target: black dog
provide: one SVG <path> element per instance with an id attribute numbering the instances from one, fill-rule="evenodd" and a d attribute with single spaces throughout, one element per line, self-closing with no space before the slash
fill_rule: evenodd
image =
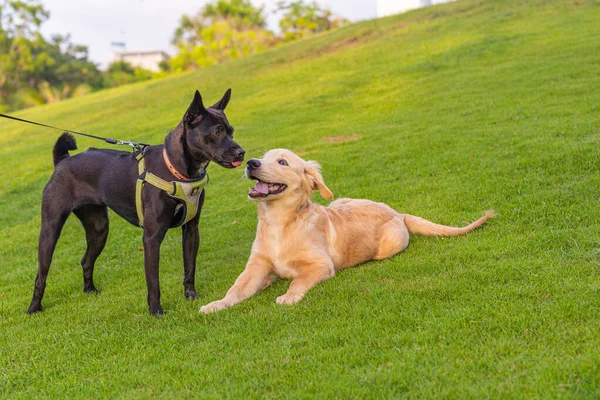
<path id="1" fill-rule="evenodd" d="M 141 225 L 136 208 L 136 183 L 139 177 L 138 164 L 135 153 L 101 149 L 91 149 L 70 158 L 68 151 L 77 149 L 74 138 L 68 134 L 62 134 L 53 148 L 54 172 L 43 192 L 41 230 L 39 238 L 38 259 L 38 270 L 32 302 L 28 310 L 29 315 L 42 310 L 41 302 L 45 289 L 47 276 L 57 241 L 67 217 L 73 212 L 80 220 L 86 232 L 87 249 L 81 261 L 85 292 L 98 292 L 93 283 L 94 263 L 106 244 L 108 232 L 108 207 L 129 222 L 137 226 Z M 164 144 L 147 147 L 144 152 L 145 170 L 166 181 L 196 180 L 204 177 L 207 164 L 212 161 L 226 168 L 234 168 L 240 165 L 245 152 L 233 139 L 233 130 L 223 111 L 229 102 L 231 93 L 230 88 L 221 100 L 208 109 L 204 107 L 200 93 L 196 91 L 192 102 L 180 123 L 166 136 Z M 166 191 L 147 183 L 141 192 L 143 219 L 144 268 L 148 290 L 148 302 L 150 313 L 157 316 L 163 313 L 160 302 L 159 275 L 159 249 L 167 230 L 180 224 L 185 213 L 181 201 L 168 195 Z M 184 294 L 189 299 L 197 298 L 195 287 L 195 268 L 199 242 L 198 222 L 204 199 L 204 189 L 197 199 L 198 210 L 194 217 L 182 226 L 184 273 Z"/>

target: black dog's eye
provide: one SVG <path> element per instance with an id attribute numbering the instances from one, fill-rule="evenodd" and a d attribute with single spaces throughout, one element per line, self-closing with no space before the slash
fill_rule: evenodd
<path id="1" fill-rule="evenodd" d="M 215 130 L 212 134 L 213 137 L 218 137 L 220 136 L 222 132 L 222 128 L 217 128 L 217 130 Z"/>
<path id="2" fill-rule="evenodd" d="M 278 160 L 278 162 L 280 165 L 287 166 L 288 164 L 286 160 L 282 159 Z"/>

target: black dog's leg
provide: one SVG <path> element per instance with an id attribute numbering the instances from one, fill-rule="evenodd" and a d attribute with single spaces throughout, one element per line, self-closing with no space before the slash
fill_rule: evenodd
<path id="1" fill-rule="evenodd" d="M 184 294 L 187 299 L 195 300 L 197 296 L 195 289 L 195 276 L 196 260 L 200 241 L 198 227 L 198 216 L 197 216 L 186 224 L 182 226 L 182 243 L 184 267 Z"/>
<path id="2" fill-rule="evenodd" d="M 44 204 L 42 204 L 42 221 L 39 239 L 38 250 L 38 272 L 36 277 L 33 297 L 27 313 L 32 314 L 42 310 L 41 302 L 43 297 L 46 285 L 46 281 L 54 250 L 62 229 L 70 212 L 48 212 L 44 208 Z"/>
<path id="3" fill-rule="evenodd" d="M 163 311 L 160 302 L 159 272 L 160 247 L 169 226 L 161 226 L 156 223 L 150 223 L 150 219 L 145 216 L 145 220 L 149 222 L 144 228 L 143 242 L 144 246 L 144 262 L 145 274 L 148 291 L 148 304 L 150 313 L 155 316 L 162 315 Z"/>
<path id="4" fill-rule="evenodd" d="M 106 243 L 109 229 L 109 223 L 107 210 L 106 206 L 87 205 L 74 210 L 74 214 L 79 218 L 86 232 L 87 249 L 81 261 L 81 265 L 83 270 L 84 292 L 89 293 L 99 293 L 93 282 L 93 273 L 95 261 L 102 251 Z"/>
<path id="5" fill-rule="evenodd" d="M 184 267 L 184 294 L 187 299 L 193 300 L 197 298 L 197 294 L 195 290 L 195 273 L 197 256 L 200 240 L 198 229 L 198 225 L 205 196 L 204 190 L 200 195 L 198 206 L 198 212 L 196 216 L 186 224 L 182 226 L 182 243 Z"/>

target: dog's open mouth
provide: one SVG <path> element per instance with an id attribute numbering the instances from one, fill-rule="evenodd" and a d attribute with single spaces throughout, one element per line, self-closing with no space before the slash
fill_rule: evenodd
<path id="1" fill-rule="evenodd" d="M 232 168 L 236 168 L 242 165 L 242 161 L 230 161 L 216 160 L 212 160 L 216 163 L 222 167 L 232 169 Z"/>
<path id="2" fill-rule="evenodd" d="M 283 192 L 287 187 L 287 185 L 279 183 L 270 183 L 262 181 L 256 178 L 252 177 L 252 179 L 256 179 L 257 181 L 256 185 L 252 188 L 249 189 L 249 197 L 254 198 L 266 197 L 273 194 L 277 194 Z"/>

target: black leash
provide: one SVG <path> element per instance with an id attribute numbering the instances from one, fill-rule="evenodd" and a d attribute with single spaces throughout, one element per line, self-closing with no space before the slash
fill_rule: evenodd
<path id="1" fill-rule="evenodd" d="M 93 135 L 75 131 L 56 127 L 33 121 L 27 120 L 12 116 L 0 113 L 0 117 L 43 127 L 61 131 L 71 133 L 105 141 L 107 143 L 115 145 L 128 145 L 132 147 L 138 151 L 142 151 L 145 147 L 150 146 L 149 144 L 127 141 L 111 138 L 105 138 Z"/>

